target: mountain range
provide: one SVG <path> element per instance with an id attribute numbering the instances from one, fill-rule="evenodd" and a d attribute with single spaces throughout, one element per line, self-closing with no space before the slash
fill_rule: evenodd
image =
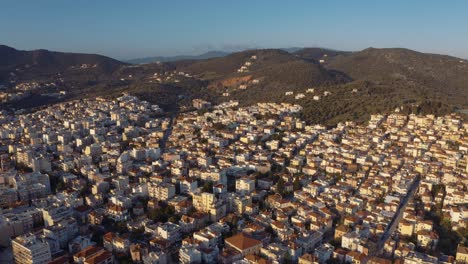
<path id="1" fill-rule="evenodd" d="M 202 98 L 217 103 L 228 100 L 238 100 L 243 104 L 269 101 L 297 103 L 304 107 L 303 116 L 308 121 L 332 125 L 345 120 L 365 121 L 370 114 L 392 111 L 396 108 L 405 112 L 444 114 L 468 108 L 468 61 L 450 56 L 424 53 L 405 49 L 380 49 L 370 48 L 355 52 L 339 51 L 320 48 L 268 49 L 249 50 L 227 54 L 220 52 L 204 54 L 199 56 L 181 56 L 177 59 L 158 59 L 159 63 L 132 64 L 128 62 L 121 62 L 101 55 L 52 52 L 44 50 L 21 51 L 5 46 L 0 46 L 0 83 L 7 93 L 15 92 L 14 88 L 17 84 L 34 81 L 41 84 L 53 82 L 57 90 L 65 91 L 67 96 L 54 100 L 46 100 L 45 94 L 51 91 L 44 88 L 32 92 L 28 98 L 3 104 L 3 108 L 35 107 L 59 101 L 87 97 L 119 95 L 124 92 L 136 95 L 158 104 L 171 111 L 187 108 L 193 98 Z"/>
<path id="2" fill-rule="evenodd" d="M 0 82 L 12 75 L 10 73 L 22 75 L 25 78 L 36 78 L 36 76 L 46 74 L 65 71 L 72 69 L 72 67 L 87 65 L 93 68 L 96 64 L 96 70 L 101 72 L 108 73 L 116 70 L 124 64 L 121 62 L 104 56 L 93 54 L 70 53 L 56 52 L 46 50 L 20 51 L 4 45 L 0 45 Z"/>
<path id="3" fill-rule="evenodd" d="M 229 54 L 229 52 L 219 51 L 211 51 L 198 55 L 183 55 L 171 56 L 169 57 L 163 56 L 147 57 L 128 60 L 126 61 L 127 63 L 136 64 L 143 64 L 159 62 L 170 62 L 184 60 L 201 60 L 220 57 L 223 57 Z"/>

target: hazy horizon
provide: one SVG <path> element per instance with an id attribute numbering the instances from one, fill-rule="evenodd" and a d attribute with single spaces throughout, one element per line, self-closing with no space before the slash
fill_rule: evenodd
<path id="1" fill-rule="evenodd" d="M 331 1 L 324 2 L 302 1 L 285 4 L 279 1 L 239 1 L 220 4 L 212 0 L 192 2 L 186 1 L 143 1 L 138 3 L 123 1 L 63 1 L 55 0 L 36 2 L 8 1 L 3 2 L 0 12 L 0 43 L 22 50 L 47 49 L 55 51 L 102 54 L 121 60 L 158 56 L 197 55 L 210 51 L 225 51 L 230 52 L 258 48 L 318 47 L 340 50 L 355 51 L 370 47 L 381 48 L 401 47 L 423 52 L 445 54 L 468 59 L 468 17 L 463 12 L 468 9 L 468 2 L 458 1 L 447 3 L 436 1 L 405 1 L 401 0 L 384 3 L 367 0 L 349 2 Z"/>
<path id="2" fill-rule="evenodd" d="M 103 55 L 123 62 L 128 61 L 157 57 L 165 57 L 190 56 L 196 56 L 211 52 L 221 52 L 232 53 L 255 49 L 291 49 L 312 48 L 316 48 L 332 50 L 340 51 L 355 52 L 361 51 L 365 49 L 371 48 L 382 49 L 400 49 L 408 49 L 413 50 L 417 52 L 421 52 L 425 53 L 432 54 L 446 55 L 460 58 L 461 59 L 468 60 L 468 56 L 465 57 L 441 52 L 435 52 L 413 49 L 405 47 L 367 47 L 360 49 L 355 50 L 345 49 L 336 49 L 327 47 L 317 46 L 309 46 L 299 47 L 295 46 L 277 47 L 260 47 L 260 46 L 235 49 L 215 49 L 198 52 L 183 52 L 175 54 L 149 54 L 145 56 L 124 58 L 120 58 L 109 55 L 103 53 L 89 52 L 79 52 L 72 50 L 60 50 L 44 48 L 22 49 L 8 44 L 0 43 L 0 45 L 5 45 L 18 50 L 22 50 L 29 51 L 38 50 L 42 49 L 56 52 L 77 53 L 81 53 Z"/>

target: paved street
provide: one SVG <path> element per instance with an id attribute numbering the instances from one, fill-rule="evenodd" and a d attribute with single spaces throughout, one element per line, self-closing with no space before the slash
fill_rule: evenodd
<path id="1" fill-rule="evenodd" d="M 389 225 L 388 225 L 386 230 L 383 235 L 379 241 L 377 245 L 377 248 L 371 256 L 375 256 L 381 254 L 384 246 L 385 244 L 391 236 L 398 225 L 402 217 L 408 203 L 414 196 L 415 193 L 418 188 L 420 181 L 420 177 L 418 176 L 414 181 L 411 186 L 409 191 L 405 197 L 403 198 L 397 211 Z"/>

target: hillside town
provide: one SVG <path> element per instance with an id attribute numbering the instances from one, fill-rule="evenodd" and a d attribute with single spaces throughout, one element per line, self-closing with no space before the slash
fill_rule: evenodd
<path id="1" fill-rule="evenodd" d="M 176 114 L 166 113 L 158 106 L 129 95 L 112 99 L 105 98 L 83 99 L 60 103 L 27 113 L 0 112 L 0 263 L 66 263 L 89 264 L 130 263 L 158 264 L 173 263 L 297 263 L 301 264 L 320 263 L 386 264 L 397 263 L 468 263 L 468 125 L 456 114 L 442 116 L 393 113 L 372 115 L 366 123 L 345 122 L 333 127 L 307 123 L 301 119 L 302 106 L 288 103 L 263 103 L 247 106 L 231 101 L 216 105 L 200 99 L 193 100 L 193 110 Z M 238 71 L 247 71 L 256 58 L 252 57 Z M 154 75 L 159 82 L 170 77 Z M 314 90 L 309 88 L 305 93 L 313 94 Z"/>

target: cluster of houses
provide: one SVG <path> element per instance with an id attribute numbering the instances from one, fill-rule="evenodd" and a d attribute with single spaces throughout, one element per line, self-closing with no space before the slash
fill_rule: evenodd
<path id="1" fill-rule="evenodd" d="M 315 88 L 308 88 L 305 93 L 297 93 L 295 96 L 293 91 L 287 91 L 285 92 L 285 96 L 294 96 L 295 99 L 298 100 L 305 98 L 307 94 L 312 94 L 312 96 L 313 100 L 318 101 L 321 99 L 321 95 L 317 94 L 315 94 Z M 323 94 L 324 97 L 331 95 L 331 92 L 329 91 L 324 91 Z M 357 89 L 354 89 L 352 93 L 357 92 Z"/>
<path id="2" fill-rule="evenodd" d="M 58 86 L 56 82 L 51 82 L 45 83 L 41 82 L 41 83 L 36 82 L 32 81 L 34 82 L 23 82 L 16 85 L 15 85 L 14 89 L 17 91 L 25 91 L 23 92 L 29 91 L 33 91 L 42 88 L 42 89 L 47 88 L 57 88 Z M 60 80 L 59 78 L 58 82 L 62 82 L 61 78 Z"/>
<path id="3" fill-rule="evenodd" d="M 75 65 L 70 67 L 70 69 L 81 69 L 79 70 L 86 69 L 90 69 L 95 68 L 99 65 L 95 64 L 81 64 L 79 65 Z"/>
<path id="4" fill-rule="evenodd" d="M 176 70 L 172 71 L 165 71 L 161 73 L 155 73 L 151 76 L 150 77 L 150 82 L 165 83 L 171 82 L 178 83 L 184 78 L 194 78 L 191 74 L 180 71 L 174 71 Z"/>
<path id="5" fill-rule="evenodd" d="M 0 92 L 0 102 L 3 103 L 13 102 L 21 100 L 31 96 L 35 93 L 41 92 L 41 95 L 45 96 L 56 97 L 60 97 L 66 95 L 66 91 L 57 91 L 57 83 L 53 82 L 46 83 L 30 82 L 24 82 L 17 84 L 13 87 L 9 88 L 3 87 Z M 61 79 L 57 81 L 61 81 Z M 14 81 L 11 82 L 14 83 Z"/>
<path id="6" fill-rule="evenodd" d="M 257 57 L 256 55 L 252 55 L 237 71 L 239 73 L 245 73 L 249 72 L 249 67 L 253 64 L 256 59 L 257 61 Z"/>
<path id="7" fill-rule="evenodd" d="M 326 263 L 332 261 L 339 263 L 451 263 L 468 261 L 468 248 L 453 243 L 448 250 L 456 253 L 446 255 L 438 240 L 446 234 L 438 233 L 440 222 L 428 216 L 438 214 L 449 222 L 455 233 L 468 223 L 467 195 L 468 143 L 466 136 L 468 126 L 459 116 L 451 115 L 441 117 L 394 114 L 372 116 L 367 124 L 359 125 L 353 122 L 341 123 L 332 128 L 308 124 L 296 116 L 303 108 L 294 104 L 261 103 L 241 108 L 237 102 L 231 101 L 212 107 L 208 101 L 193 100 L 194 108 L 211 110 L 181 113 L 172 119 L 163 116 L 159 107 L 132 96 L 125 95 L 115 99 L 87 99 L 57 104 L 32 113 L 17 115 L 0 112 L 0 233 L 0 245 L 12 251 L 15 263 L 115 263 L 125 261 L 140 263 Z"/>

